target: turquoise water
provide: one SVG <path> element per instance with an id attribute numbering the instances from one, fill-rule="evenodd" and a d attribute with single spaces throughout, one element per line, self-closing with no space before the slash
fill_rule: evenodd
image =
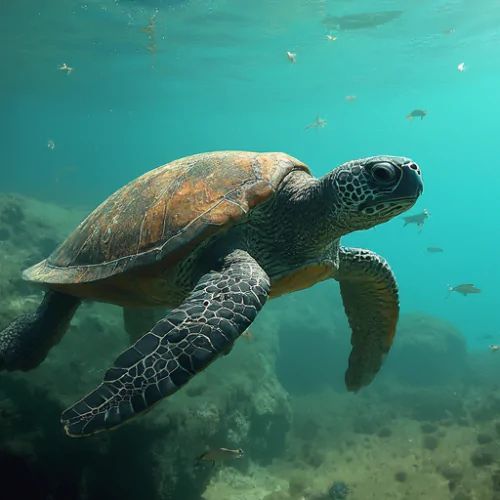
<path id="1" fill-rule="evenodd" d="M 500 344 L 500 334 L 497 315 L 500 275 L 497 256 L 500 202 L 497 192 L 500 118 L 498 79 L 500 72 L 500 6 L 491 0 L 465 1 L 258 0 L 254 1 L 148 0 L 21 0 L 0 2 L 0 99 L 2 115 L 0 192 L 17 193 L 49 203 L 90 211 L 118 188 L 154 167 L 190 154 L 216 150 L 284 151 L 307 163 L 318 177 L 345 161 L 366 156 L 384 154 L 409 156 L 422 167 L 425 192 L 407 215 L 430 211 L 421 233 L 414 224 L 404 227 L 401 216 L 378 228 L 345 236 L 343 244 L 369 248 L 383 255 L 394 269 L 400 288 L 402 312 L 427 313 L 455 324 L 466 337 L 469 351 L 489 354 L 488 344 Z M 328 18 L 391 11 L 399 13 L 392 21 L 374 26 L 347 30 L 331 28 Z M 448 291 L 447 284 L 474 283 L 482 293 L 465 297 Z M 323 296 L 332 289 L 323 283 L 306 295 L 314 308 L 314 293 Z M 423 120 L 405 118 L 415 108 L 429 111 Z M 318 116 L 327 121 L 325 128 L 304 128 Z M 65 388 L 60 392 L 71 401 L 83 391 Z M 444 253 L 428 254 L 427 247 L 442 247 Z M 290 62 L 286 52 L 296 53 L 296 62 Z M 65 63 L 72 68 L 71 74 L 59 68 Z M 99 360 L 99 370 L 107 367 L 107 360 Z M 84 383 L 93 388 L 95 380 L 86 379 Z M 154 18 L 154 32 L 146 30 Z"/>
<path id="2" fill-rule="evenodd" d="M 319 176 L 344 160 L 381 153 L 410 156 L 422 166 L 426 191 L 413 212 L 427 208 L 432 215 L 419 235 L 414 225 L 402 229 L 402 220 L 395 220 L 376 230 L 347 237 L 348 244 L 367 246 L 383 254 L 393 266 L 400 282 L 403 310 L 425 311 L 452 320 L 462 328 L 473 344 L 478 333 L 497 333 L 495 306 L 500 275 L 496 261 L 499 200 L 494 185 L 500 112 L 498 96 L 500 9 L 494 2 L 378 1 L 230 1 L 221 2 L 43 1 L 2 2 L 0 21 L 2 45 L 1 101 L 4 131 L 0 138 L 2 151 L 2 190 L 14 191 L 68 205 L 95 206 L 115 189 L 151 168 L 187 154 L 219 149 L 280 150 L 299 157 Z M 374 28 L 336 31 L 324 23 L 325 18 L 369 11 L 404 11 L 399 18 Z M 483 291 L 480 296 L 452 296 L 445 302 L 446 284 L 473 283 Z M 156 11 L 156 66 L 152 69 L 152 55 L 146 48 L 149 36 L 142 31 Z M 404 118 L 414 108 L 428 109 L 428 115 L 411 123 Z M 328 122 L 324 129 L 303 130 L 318 114 Z M 444 254 L 425 254 L 427 246 L 443 246 Z M 68 75 L 57 68 L 65 62 L 74 70 Z M 295 65 L 289 62 L 285 52 L 297 53 Z M 49 138 L 55 141 L 55 149 L 46 148 Z M 354 101 L 345 100 L 347 95 L 357 95 Z M 464 61 L 466 71 L 456 69 Z M 338 40 L 326 39 L 329 33 Z"/>

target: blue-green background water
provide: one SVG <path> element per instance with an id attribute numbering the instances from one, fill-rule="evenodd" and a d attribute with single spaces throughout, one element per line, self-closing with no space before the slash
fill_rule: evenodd
<path id="1" fill-rule="evenodd" d="M 498 132 L 500 125 L 498 82 L 500 71 L 500 7 L 494 1 L 318 1 L 294 0 L 154 2 L 128 1 L 19 0 L 1 2 L 0 9 L 2 134 L 1 191 L 13 191 L 60 204 L 92 208 L 119 187 L 151 168 L 188 154 L 219 149 L 240 149 L 287 152 L 307 163 L 318 177 L 345 160 L 376 154 L 406 155 L 418 162 L 423 170 L 426 191 L 411 213 L 428 209 L 432 215 L 421 232 L 397 219 L 377 229 L 349 236 L 344 243 L 371 248 L 385 256 L 395 270 L 400 285 L 403 311 L 423 311 L 452 321 L 465 333 L 472 348 L 486 349 L 483 333 L 498 334 L 497 304 L 500 275 L 498 268 Z M 338 40 L 327 41 L 328 28 L 321 21 L 327 16 L 402 9 L 402 16 L 376 29 L 331 32 Z M 154 69 L 146 35 L 142 30 L 156 10 L 157 61 Z M 465 298 L 455 293 L 445 300 L 448 284 L 474 283 L 483 293 Z M 326 129 L 303 130 L 318 114 L 328 121 Z M 404 118 L 414 108 L 428 109 L 428 117 L 410 122 Z M 429 246 L 443 247 L 444 254 L 431 255 L 424 251 Z M 64 62 L 75 69 L 69 76 L 56 68 Z M 296 65 L 288 62 L 286 51 L 297 53 Z M 53 151 L 46 146 L 50 138 L 56 143 Z M 347 102 L 346 95 L 357 95 L 355 102 Z M 456 70 L 463 61 L 467 71 Z"/>

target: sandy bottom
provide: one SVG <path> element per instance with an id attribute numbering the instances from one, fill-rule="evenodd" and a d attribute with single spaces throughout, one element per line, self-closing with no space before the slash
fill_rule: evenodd
<path id="1" fill-rule="evenodd" d="M 278 461 L 268 468 L 250 468 L 250 472 L 244 474 L 231 467 L 222 468 L 214 478 L 204 497 L 208 500 L 248 500 L 313 499 L 325 491 L 334 480 L 345 481 L 351 489 L 347 500 L 418 500 L 495 500 L 492 491 L 492 475 L 496 469 L 495 465 L 475 466 L 471 463 L 471 455 L 478 447 L 477 436 L 478 430 L 470 427 L 440 426 L 433 434 L 439 443 L 433 451 L 422 446 L 426 435 L 422 432 L 420 423 L 412 420 L 400 421 L 392 428 L 392 435 L 385 437 L 352 434 L 345 449 L 333 449 L 325 446 L 321 449 L 324 459 L 319 467 L 297 467 L 289 463 Z M 297 474 L 304 478 L 304 491 L 289 494 L 289 480 Z M 500 439 L 487 445 L 500 449 Z"/>

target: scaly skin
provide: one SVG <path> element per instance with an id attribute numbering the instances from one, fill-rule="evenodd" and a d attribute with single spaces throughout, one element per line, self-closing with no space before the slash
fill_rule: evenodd
<path id="1" fill-rule="evenodd" d="M 67 433 L 72 436 L 85 436 L 98 431 L 115 427 L 144 411 L 181 388 L 196 374 L 203 370 L 219 356 L 231 349 L 233 343 L 250 325 L 267 300 L 270 288 L 270 279 L 252 257 L 243 251 L 237 250 L 224 259 L 219 271 L 214 271 L 203 276 L 188 298 L 131 347 L 122 353 L 104 375 L 103 383 L 92 392 L 62 414 L 62 422 Z"/>
<path id="2" fill-rule="evenodd" d="M 140 256 L 143 267 L 134 268 L 134 256 L 129 253 L 135 245 L 155 244 L 153 256 L 161 257 L 168 242 L 176 252 L 183 249 L 183 225 L 173 219 L 164 220 L 159 227 L 149 213 L 165 214 L 172 206 L 158 198 L 157 185 L 146 175 L 144 182 L 155 198 L 140 198 L 141 207 L 134 207 L 134 196 L 142 184 L 133 183 L 111 196 L 107 202 L 111 207 L 122 206 L 124 197 L 126 209 L 140 215 L 129 222 L 140 228 L 137 235 L 120 228 L 110 231 L 113 261 L 107 260 L 104 267 L 94 266 L 91 243 L 81 249 L 79 241 L 89 242 L 94 221 L 97 229 L 108 228 L 110 212 L 98 209 L 88 219 L 83 231 L 75 232 L 69 239 L 69 254 L 60 249 L 55 259 L 77 259 L 70 276 L 50 263 L 34 267 L 31 275 L 40 281 L 47 272 L 57 287 L 59 276 L 68 295 L 50 292 L 36 314 L 19 319 L 0 333 L 0 369 L 30 369 L 43 360 L 48 350 L 64 333 L 81 299 L 69 297 L 73 292 L 83 298 L 106 301 L 124 306 L 172 306 L 172 310 L 119 357 L 105 375 L 101 385 L 63 413 L 62 422 L 69 436 L 84 436 L 115 427 L 149 409 L 163 398 L 174 393 L 219 356 L 230 351 L 234 342 L 250 325 L 267 300 L 277 295 L 307 287 L 326 278 L 337 278 L 352 332 L 352 351 L 346 376 L 347 388 L 353 392 L 370 383 L 380 368 L 392 342 L 399 313 L 398 291 L 393 273 L 383 258 L 367 250 L 340 247 L 340 237 L 353 231 L 371 228 L 408 210 L 417 200 L 423 189 L 419 168 L 407 158 L 385 156 L 367 158 L 345 163 L 320 179 L 313 178 L 306 166 L 286 155 L 278 154 L 261 155 L 237 152 L 238 169 L 231 171 L 231 153 L 221 152 L 186 159 L 176 164 L 199 202 L 208 203 L 220 195 L 219 181 L 237 187 L 239 176 L 246 176 L 247 190 L 230 189 L 204 223 L 198 216 L 193 235 L 203 236 L 197 248 L 171 268 L 160 268 L 156 277 L 152 271 L 151 255 L 144 251 Z M 172 173 L 161 169 L 154 174 L 164 182 L 177 206 L 195 210 L 182 193 L 165 177 Z M 167 226 L 172 227 L 167 243 L 151 241 L 152 233 L 144 230 L 145 224 L 162 234 Z M 222 223 L 232 217 L 235 223 L 224 231 L 206 233 L 216 215 Z M 95 241 L 100 259 L 107 250 L 108 229 Z M 204 174 L 212 176 L 210 188 L 202 192 L 192 190 L 206 187 Z M 217 168 L 223 168 L 230 178 L 218 179 Z M 42 330 L 42 343 L 34 342 Z"/>

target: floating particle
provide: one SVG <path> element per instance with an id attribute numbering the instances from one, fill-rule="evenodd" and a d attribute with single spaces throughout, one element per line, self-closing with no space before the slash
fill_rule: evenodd
<path id="1" fill-rule="evenodd" d="M 68 64 L 64 63 L 62 65 L 57 68 L 61 71 L 66 71 L 66 74 L 69 75 L 73 70 L 73 68 L 66 65 Z"/>

